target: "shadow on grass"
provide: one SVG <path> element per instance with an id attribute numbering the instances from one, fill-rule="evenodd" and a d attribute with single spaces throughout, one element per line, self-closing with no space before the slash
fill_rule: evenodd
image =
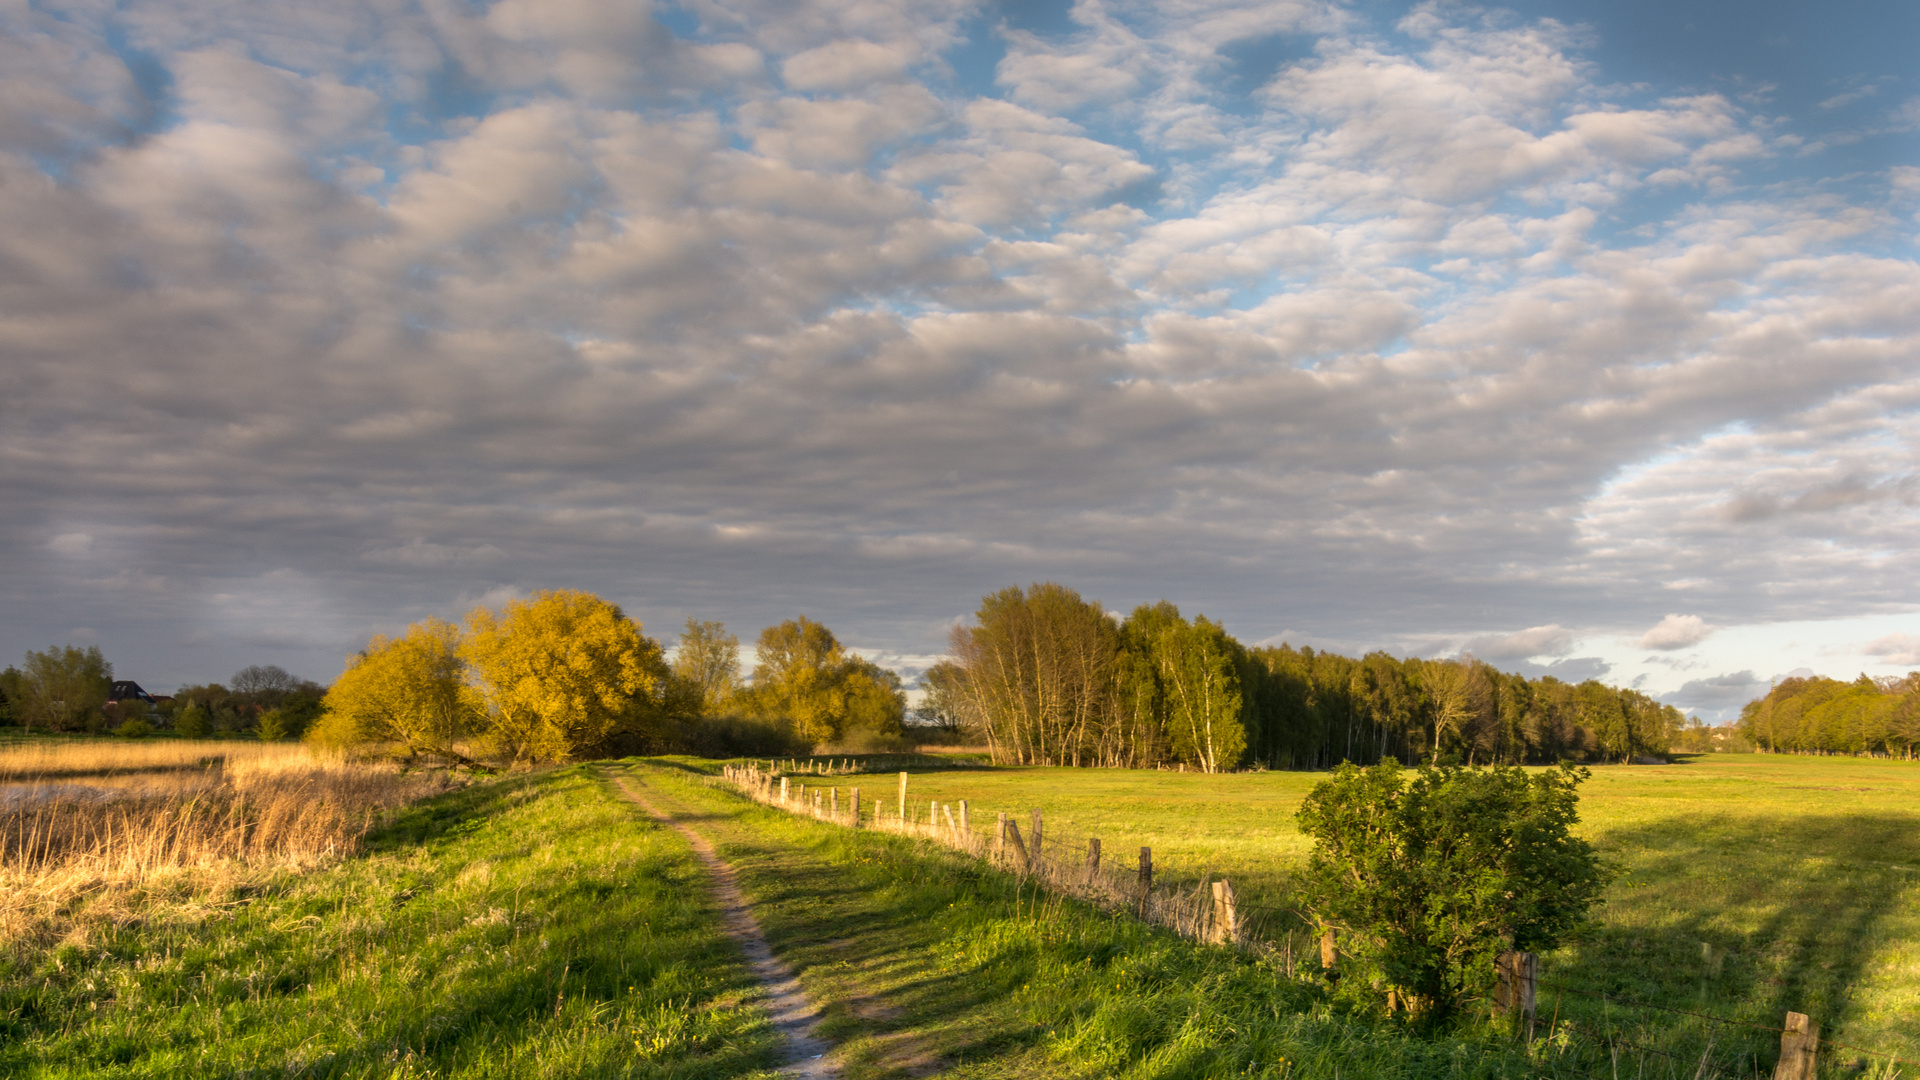
<path id="1" fill-rule="evenodd" d="M 803 975 L 809 995 L 822 1003 L 822 1034 L 849 1044 L 844 1053 L 852 1075 L 922 1074 L 942 1063 L 979 1060 L 1035 1044 L 1047 1034 L 1003 1007 L 1006 994 L 1031 976 L 1031 970 L 997 955 L 990 972 L 972 964 L 930 968 L 925 959 L 949 946 L 957 924 L 984 918 L 969 900 L 1010 900 L 1013 889 L 957 859 L 934 881 L 927 880 L 929 853 L 898 837 L 831 829 L 741 802 L 725 808 L 690 805 L 683 792 L 656 788 L 660 806 L 682 821 L 697 821 L 741 878 L 761 926 L 777 953 Z"/>
<path id="2" fill-rule="evenodd" d="M 1920 1048 L 1909 1033 L 1863 1028 L 1850 1040 L 1847 1025 L 1867 1010 L 1865 979 L 1892 921 L 1910 916 L 1911 897 L 1920 878 L 1920 841 L 1912 814 L 1850 813 L 1762 822 L 1753 817 L 1697 814 L 1608 831 L 1598 840 L 1631 868 L 1599 914 L 1600 929 L 1587 940 L 1550 958 L 1543 972 L 1543 1011 L 1558 1006 L 1566 1016 L 1636 1032 L 1639 1040 L 1697 1055 L 1714 1039 L 1713 1058 L 1765 1069 L 1778 1054 L 1778 1034 L 1620 1003 L 1622 999 L 1779 1028 L 1787 1011 L 1804 1012 L 1822 1024 L 1825 1035 L 1911 1059 Z M 1608 995 L 1609 1002 L 1554 991 L 1557 985 Z"/>

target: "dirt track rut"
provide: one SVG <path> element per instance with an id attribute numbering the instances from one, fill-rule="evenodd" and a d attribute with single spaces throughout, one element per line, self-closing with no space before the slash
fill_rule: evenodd
<path id="1" fill-rule="evenodd" d="M 710 877 L 714 896 L 720 905 L 725 929 L 740 945 L 757 980 L 761 983 L 773 1022 L 786 1044 L 788 1063 L 777 1071 L 784 1075 L 808 1078 L 830 1078 L 838 1075 L 826 1057 L 833 1047 L 816 1033 L 818 1010 L 804 997 L 796 973 L 773 953 L 740 888 L 733 867 L 719 857 L 708 838 L 647 797 L 629 776 L 612 778 L 623 797 L 684 837 Z"/>

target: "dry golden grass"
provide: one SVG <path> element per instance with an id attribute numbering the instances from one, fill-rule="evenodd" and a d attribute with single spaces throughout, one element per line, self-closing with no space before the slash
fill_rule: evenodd
<path id="1" fill-rule="evenodd" d="M 306 747 L 298 744 L 261 742 L 256 740 L 212 741 L 186 740 L 129 741 L 104 739 L 68 741 L 33 740 L 0 749 L 0 783 L 204 768 L 211 763 L 308 763 L 313 760 Z"/>
<path id="2" fill-rule="evenodd" d="M 446 774 L 402 773 L 396 766 L 316 758 L 299 746 L 260 744 L 169 744 L 83 743 L 14 750 L 0 756 L 0 776 L 15 781 L 0 785 L 0 950 L 86 938 L 89 927 L 143 917 L 150 899 L 164 895 L 199 904 L 287 870 L 303 869 L 349 855 L 386 812 L 452 785 Z"/>

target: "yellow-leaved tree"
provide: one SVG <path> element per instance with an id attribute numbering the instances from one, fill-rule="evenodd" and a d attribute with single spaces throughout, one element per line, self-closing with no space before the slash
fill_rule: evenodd
<path id="1" fill-rule="evenodd" d="M 364 651 L 349 660 L 347 667 L 325 694 L 323 715 L 306 737 L 313 742 L 342 749 L 396 743 L 411 753 L 428 752 L 467 761 L 455 748 L 455 742 L 473 732 L 481 716 L 478 696 L 465 682 L 465 666 L 458 653 L 460 633 L 455 625 L 435 618 L 411 625 L 403 637 L 375 636 Z"/>
<path id="2" fill-rule="evenodd" d="M 897 675 L 857 655 L 849 655 L 827 627 L 803 616 L 765 629 L 757 642 L 757 664 L 751 690 L 744 696 L 751 708 L 766 717 L 784 720 L 805 740 L 828 746 L 852 738 L 862 743 L 899 734 L 906 703 Z"/>
<path id="3" fill-rule="evenodd" d="M 609 746 L 620 735 L 641 734 L 661 723 L 668 675 L 661 648 L 614 604 L 591 594 L 570 590 L 537 591 L 528 601 L 511 601 L 498 613 L 482 606 L 468 615 L 466 636 L 461 648 L 485 703 L 489 733 L 499 754 L 517 761 L 561 761 Z"/>

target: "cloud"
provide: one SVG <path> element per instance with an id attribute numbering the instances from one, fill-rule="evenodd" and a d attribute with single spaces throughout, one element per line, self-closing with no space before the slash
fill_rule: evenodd
<path id="1" fill-rule="evenodd" d="M 1579 657 L 1556 660 L 1546 665 L 1527 660 L 1511 661 L 1501 667 L 1529 677 L 1552 677 L 1568 683 L 1577 683 L 1594 679 L 1603 679 L 1612 669 L 1612 664 L 1599 657 Z"/>
<path id="2" fill-rule="evenodd" d="M 1537 656 L 1564 656 L 1574 648 L 1575 636 L 1572 631 L 1555 623 L 1531 628 L 1506 635 L 1488 635 L 1470 639 L 1464 647 L 1464 651 L 1490 661 L 1526 659 Z"/>
<path id="3" fill-rule="evenodd" d="M 1900 666 L 1920 666 L 1920 635 L 1895 633 L 1886 635 L 1860 646 L 1859 651 L 1862 655 L 1879 657 L 1883 663 Z"/>
<path id="4" fill-rule="evenodd" d="M 1703 679 L 1689 680 L 1677 690 L 1660 696 L 1660 701 L 1685 709 L 1696 710 L 1705 717 L 1724 718 L 1755 698 L 1766 694 L 1771 684 L 1766 680 L 1757 678 L 1750 669 Z"/>
<path id="5" fill-rule="evenodd" d="M 1669 614 L 1642 635 L 1638 640 L 1639 648 L 1667 651 L 1688 648 L 1698 644 L 1710 636 L 1717 628 L 1708 624 L 1698 616 Z"/>
<path id="6" fill-rule="evenodd" d="M 1552 618 L 1647 626 L 1678 589 L 1722 624 L 1919 606 L 1920 273 L 1887 202 L 1902 167 L 1783 185 L 1768 179 L 1782 124 L 1725 95 L 1633 86 L 1592 58 L 1591 34 L 1556 22 L 1426 6 L 1392 27 L 1343 5 L 1223 1 L 1077 5 L 1064 32 L 997 30 L 963 2 L 702 2 L 693 21 L 597 0 L 382 12 L 156 0 L 62 20 L 23 8 L 0 17 L 0 241 L 5 459 L 1 646 L 22 650 L 77 624 L 102 627 L 103 648 L 221 677 L 270 646 L 320 675 L 372 632 L 459 611 L 489 590 L 568 586 L 604 591 L 656 628 L 693 614 L 753 629 L 804 611 L 862 646 L 909 658 L 938 652 L 949 621 L 1007 582 L 1062 579 L 1121 611 L 1166 595 L 1256 641 L 1293 627 L 1326 642 L 1437 642 L 1459 625 L 1531 628 L 1469 641 L 1477 653 L 1575 680 L 1609 671 Z M 991 77 L 978 69 L 976 31 L 1006 45 Z"/>
<path id="7" fill-rule="evenodd" d="M 92 549 L 93 538 L 90 534 L 81 532 L 69 532 L 56 535 L 46 542 L 46 548 L 58 554 L 71 557 L 84 555 Z"/>

